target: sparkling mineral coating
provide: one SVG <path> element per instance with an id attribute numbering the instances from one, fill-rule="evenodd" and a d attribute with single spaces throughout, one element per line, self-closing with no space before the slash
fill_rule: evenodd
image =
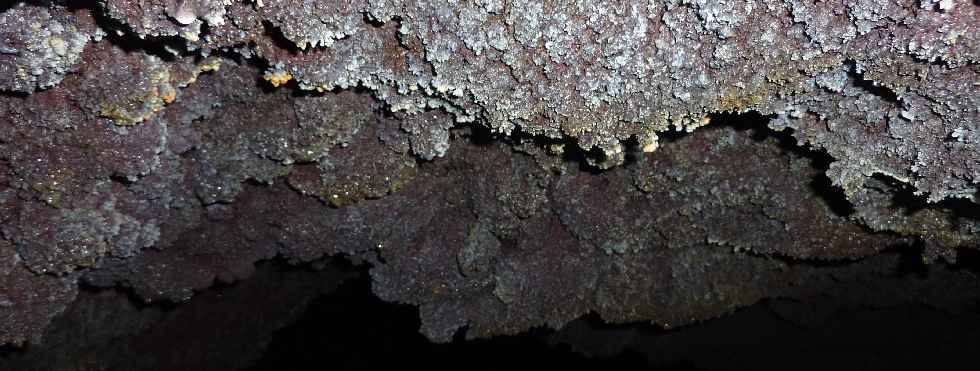
<path id="1" fill-rule="evenodd" d="M 59 83 L 65 74 L 75 69 L 83 49 L 91 40 L 101 38 L 93 20 L 86 12 L 75 12 L 61 8 L 48 9 L 20 4 L 0 13 L 0 55 L 0 91 L 24 92 L 29 93 L 39 89 L 49 88 Z"/>
<path id="2" fill-rule="evenodd" d="M 423 334 L 446 342 L 462 327 L 470 338 L 519 332 L 540 324 L 557 327 L 591 311 L 615 322 L 646 320 L 672 326 L 714 317 L 766 297 L 791 296 L 838 271 L 797 263 L 832 260 L 855 264 L 886 249 L 922 243 L 925 259 L 955 260 L 957 248 L 977 248 L 980 229 L 980 7 L 975 1 L 492 1 L 363 1 L 108 0 L 96 2 L 32 2 L 0 7 L 0 343 L 38 342 L 46 324 L 74 299 L 79 281 L 99 287 L 125 286 L 145 300 L 186 300 L 198 289 L 250 275 L 256 261 L 279 256 L 298 264 L 338 253 L 371 265 L 375 292 L 384 299 L 419 305 Z"/>

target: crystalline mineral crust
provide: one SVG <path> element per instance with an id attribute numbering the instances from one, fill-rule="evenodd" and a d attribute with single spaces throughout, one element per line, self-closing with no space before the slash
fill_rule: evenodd
<path id="1" fill-rule="evenodd" d="M 445 342 L 462 328 L 470 338 L 520 332 L 541 324 L 558 327 L 590 311 L 614 322 L 651 321 L 670 327 L 715 317 L 765 298 L 807 296 L 842 277 L 886 275 L 891 261 L 874 257 L 885 251 L 920 248 L 924 260 L 954 263 L 958 251 L 977 248 L 980 229 L 980 6 L 974 1 L 458 1 L 356 0 L 351 1 L 109 0 L 96 2 L 34 1 L 0 7 L 0 343 L 39 342 L 46 325 L 74 301 L 79 285 L 128 288 L 144 301 L 181 301 L 217 281 L 231 282 L 252 274 L 255 262 L 279 256 L 297 264 L 337 254 L 370 267 L 375 293 L 386 300 L 418 304 L 424 335 Z M 976 276 L 951 274 L 950 287 L 970 287 Z"/>

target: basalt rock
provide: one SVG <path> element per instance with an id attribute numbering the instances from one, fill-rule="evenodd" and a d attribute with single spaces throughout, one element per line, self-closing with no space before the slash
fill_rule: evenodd
<path id="1" fill-rule="evenodd" d="M 536 326 L 559 327 L 591 311 L 610 322 L 652 321 L 668 327 L 714 318 L 765 298 L 802 296 L 854 271 L 880 266 L 882 252 L 921 247 L 924 260 L 954 263 L 958 251 L 978 248 L 980 156 L 980 7 L 969 1 L 780 1 L 526 2 L 354 1 L 344 2 L 163 0 L 138 2 L 109 0 L 97 2 L 34 1 L 0 9 L 0 343 L 39 342 L 46 325 L 73 301 L 80 285 L 128 288 L 140 300 L 180 302 L 217 281 L 232 282 L 252 275 L 256 262 L 279 257 L 296 264 L 338 255 L 369 266 L 375 293 L 383 299 L 418 305 L 425 336 L 447 342 L 462 328 L 470 338 L 517 333 Z M 949 278 L 949 287 L 968 292 L 976 277 L 967 273 Z"/>

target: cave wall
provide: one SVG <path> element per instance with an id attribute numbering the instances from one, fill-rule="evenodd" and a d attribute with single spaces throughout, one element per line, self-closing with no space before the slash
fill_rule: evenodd
<path id="1" fill-rule="evenodd" d="M 652 321 L 668 328 L 716 317 L 764 298 L 804 296 L 828 282 L 869 269 L 887 271 L 892 263 L 874 257 L 887 250 L 919 248 L 926 261 L 955 262 L 958 251 L 977 248 L 980 109 L 977 30 L 980 7 L 971 1 L 855 2 L 766 1 L 534 2 L 354 1 L 350 2 L 165 0 L 104 2 L 31 1 L 3 6 L 0 18 L 0 343 L 41 342 L 45 327 L 77 297 L 78 286 L 123 287 L 148 302 L 180 302 L 216 282 L 232 282 L 252 275 L 256 262 L 279 257 L 296 264 L 336 255 L 370 266 L 374 292 L 383 299 L 419 306 L 422 332 L 433 341 L 449 341 L 461 328 L 469 338 L 517 333 L 536 326 L 559 327 L 591 311 L 611 322 Z M 970 299 L 977 277 L 967 271 L 949 279 L 950 288 Z M 939 301 L 925 293 L 917 301 Z"/>

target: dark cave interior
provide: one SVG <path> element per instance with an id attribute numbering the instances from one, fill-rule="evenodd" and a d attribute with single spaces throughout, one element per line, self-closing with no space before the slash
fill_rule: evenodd
<path id="1" fill-rule="evenodd" d="M 871 283 L 846 283 L 807 300 L 766 299 L 722 317 L 672 329 L 644 323 L 610 325 L 591 313 L 557 330 L 538 328 L 516 335 L 470 340 L 458 337 L 445 345 L 431 342 L 418 332 L 419 319 L 416 307 L 384 302 L 371 293 L 370 280 L 364 268 L 336 259 L 298 266 L 275 260 L 260 263 L 254 276 L 235 283 L 215 285 L 183 304 L 141 304 L 130 294 L 114 289 L 87 289 L 69 310 L 49 328 L 46 342 L 21 349 L 6 347 L 0 355 L 0 368 L 7 370 L 373 370 L 393 367 L 440 370 L 502 370 L 533 367 L 572 369 L 737 370 L 783 369 L 820 370 L 835 368 L 878 370 L 947 367 L 967 362 L 980 347 L 980 313 L 975 302 L 950 311 L 916 303 L 861 304 L 840 292 L 866 290 Z M 891 274 L 898 276 L 929 276 L 930 269 L 914 250 L 901 253 L 902 265 Z M 963 255 L 954 269 L 976 272 L 980 267 L 976 253 Z"/>

